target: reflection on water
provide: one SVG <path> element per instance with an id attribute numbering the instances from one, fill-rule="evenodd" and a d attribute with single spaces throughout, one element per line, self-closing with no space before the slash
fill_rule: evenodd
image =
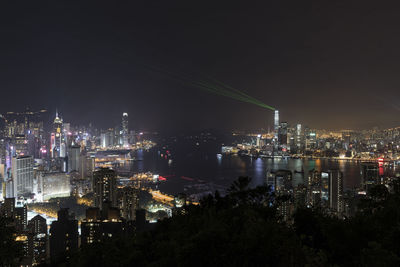
<path id="1" fill-rule="evenodd" d="M 198 150 L 190 151 L 186 153 L 173 153 L 171 162 L 169 158 L 162 157 L 157 148 L 150 151 L 138 150 L 135 156 L 136 161 L 131 161 L 129 168 L 132 172 L 145 172 L 150 171 L 168 177 L 167 182 L 160 185 L 160 189 L 175 194 L 183 191 L 184 185 L 189 183 L 204 182 L 212 183 L 220 186 L 229 187 L 234 180 L 241 176 L 248 176 L 252 178 L 252 186 L 260 185 L 264 183 L 267 172 L 277 170 L 289 170 L 293 172 L 293 177 L 294 185 L 304 183 L 307 179 L 308 172 L 314 169 L 320 171 L 332 169 L 340 169 L 344 175 L 344 185 L 345 189 L 350 189 L 359 186 L 360 180 L 360 163 L 352 161 L 346 161 L 322 159 L 313 160 L 309 159 L 279 159 L 242 157 L 235 155 L 227 155 L 217 156 L 217 153 Z"/>

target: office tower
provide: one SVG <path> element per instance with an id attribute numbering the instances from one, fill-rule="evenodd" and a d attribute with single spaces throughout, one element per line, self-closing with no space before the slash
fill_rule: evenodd
<path id="1" fill-rule="evenodd" d="M 364 191 L 368 192 L 369 189 L 374 185 L 378 184 L 379 182 L 379 164 L 374 162 L 362 162 L 361 165 L 361 186 Z"/>
<path id="2" fill-rule="evenodd" d="M 307 198 L 308 188 L 304 184 L 300 184 L 296 186 L 293 193 L 295 206 L 296 208 L 305 207 L 306 207 L 307 202 Z"/>
<path id="3" fill-rule="evenodd" d="M 58 210 L 58 217 L 57 221 L 53 221 L 50 228 L 50 255 L 52 263 L 57 263 L 58 261 L 62 261 L 69 258 L 71 254 L 78 249 L 78 240 L 79 236 L 78 229 L 78 222 L 73 215 L 70 215 L 68 209 L 67 208 Z"/>
<path id="4" fill-rule="evenodd" d="M 68 149 L 68 172 L 77 171 L 79 171 L 80 163 L 81 146 L 70 146 Z"/>
<path id="5" fill-rule="evenodd" d="M 33 240 L 30 242 L 32 245 L 32 261 L 34 265 L 42 264 L 46 262 L 47 254 L 47 228 L 46 219 L 39 215 L 34 216 L 28 223 L 28 230 L 30 235 L 29 237 Z"/>
<path id="6" fill-rule="evenodd" d="M 135 216 L 136 212 L 139 208 L 139 190 L 136 189 L 131 187 L 124 187 L 119 189 L 118 190 L 118 205 L 121 211 L 122 218 L 126 220 L 135 220 Z"/>
<path id="7" fill-rule="evenodd" d="M 6 218 L 14 218 L 15 200 L 15 198 L 5 198 L 3 203 L 0 208 L 1 208 L 1 215 Z"/>
<path id="8" fill-rule="evenodd" d="M 124 225 L 121 219 L 120 214 L 118 208 L 110 207 L 110 202 L 104 202 L 102 211 L 98 208 L 88 208 L 86 211 L 86 218 L 81 223 L 81 239 L 82 245 L 90 244 L 91 243 L 100 242 L 106 239 L 114 237 L 119 236 L 123 233 L 124 229 Z"/>
<path id="9" fill-rule="evenodd" d="M 343 174 L 338 170 L 330 170 L 328 171 L 329 175 L 329 208 L 338 215 L 340 215 L 343 211 Z"/>
<path id="10" fill-rule="evenodd" d="M 44 129 L 43 122 L 47 112 L 46 110 L 32 111 L 27 107 L 26 110 L 22 112 L 7 112 L 3 117 L 5 125 L 4 137 L 13 145 L 15 153 L 19 155 L 31 155 L 36 157 L 41 143 L 44 143 L 43 135 Z M 13 157 L 15 154 L 12 154 Z"/>
<path id="11" fill-rule="evenodd" d="M 257 136 L 256 142 L 256 146 L 259 147 L 260 147 L 261 143 L 261 136 L 259 133 Z"/>
<path id="12" fill-rule="evenodd" d="M 104 148 L 113 147 L 115 144 L 115 136 L 114 129 L 111 128 L 105 131 L 106 132 L 101 133 L 100 138 L 100 143 L 102 148 Z"/>
<path id="13" fill-rule="evenodd" d="M 278 130 L 278 142 L 281 146 L 285 147 L 287 146 L 287 142 L 288 126 L 287 122 L 281 122 L 280 126 Z"/>
<path id="14" fill-rule="evenodd" d="M 314 170 L 315 171 L 310 171 L 308 175 L 308 179 L 307 188 L 308 188 L 307 195 L 307 206 L 310 207 L 317 207 L 321 206 L 322 196 L 322 181 L 321 172 Z"/>
<path id="15" fill-rule="evenodd" d="M 294 211 L 294 202 L 292 197 L 293 193 L 292 176 L 292 172 L 287 170 L 279 170 L 274 173 L 274 185 L 273 189 L 276 195 L 277 207 L 278 214 L 280 215 L 282 220 L 285 221 L 289 220 Z"/>
<path id="16" fill-rule="evenodd" d="M 329 205 L 329 172 L 321 172 L 321 187 L 320 185 L 321 191 L 321 203 L 324 207 L 328 207 Z"/>
<path id="17" fill-rule="evenodd" d="M 41 184 L 39 189 L 41 192 L 41 197 L 43 201 L 47 201 L 51 198 L 58 197 L 70 197 L 71 188 L 70 175 L 62 172 L 50 172 L 48 173 L 42 173 L 38 176 Z"/>
<path id="18" fill-rule="evenodd" d="M 278 140 L 278 136 L 279 122 L 279 111 L 277 110 L 275 110 L 274 115 L 274 133 L 275 137 L 274 135 L 276 141 Z"/>
<path id="19" fill-rule="evenodd" d="M 302 126 L 301 124 L 297 124 L 296 126 L 295 135 L 295 142 L 298 149 L 300 149 L 302 146 L 303 141 L 302 138 L 303 134 L 302 136 Z"/>
<path id="20" fill-rule="evenodd" d="M 24 155 L 28 153 L 28 149 L 27 144 L 28 144 L 26 139 L 25 134 L 19 134 L 14 136 L 12 140 L 12 141 L 15 147 L 15 153 L 18 155 Z"/>
<path id="21" fill-rule="evenodd" d="M 304 131 L 305 139 L 305 146 L 306 150 L 311 150 L 315 148 L 316 148 L 316 133 L 315 131 L 310 129 L 311 128 L 306 127 Z"/>
<path id="22" fill-rule="evenodd" d="M 274 176 L 274 190 L 277 192 L 291 192 L 293 189 L 292 181 L 292 177 L 293 175 L 291 171 L 287 170 L 279 170 L 275 172 Z"/>
<path id="23" fill-rule="evenodd" d="M 129 136 L 129 144 L 135 144 L 136 142 L 136 132 L 133 130 L 131 130 Z"/>
<path id="24" fill-rule="evenodd" d="M 83 150 L 81 155 L 80 158 L 80 165 L 79 170 L 80 178 L 83 179 L 90 179 L 90 183 L 92 184 L 92 178 L 93 172 L 95 168 L 95 162 L 94 157 L 90 157 L 92 156 L 86 154 L 86 151 Z"/>
<path id="25" fill-rule="evenodd" d="M 129 137 L 128 120 L 128 113 L 124 112 L 122 118 L 122 125 L 121 129 L 122 129 L 121 133 L 122 137 L 122 141 L 121 145 L 123 145 L 123 147 L 129 147 Z"/>
<path id="26" fill-rule="evenodd" d="M 15 207 L 14 210 L 14 219 L 16 230 L 19 232 L 26 230 L 28 221 L 27 220 L 27 209 L 26 205 L 21 205 L 23 206 Z"/>
<path id="27" fill-rule="evenodd" d="M 12 196 L 17 197 L 32 193 L 33 193 L 33 180 L 34 172 L 33 174 L 34 161 L 32 156 L 21 156 L 17 157 L 12 157 L 12 191 L 13 189 Z"/>
<path id="28" fill-rule="evenodd" d="M 347 150 L 350 148 L 351 138 L 351 131 L 343 131 L 342 134 L 343 147 L 346 151 Z"/>
<path id="29" fill-rule="evenodd" d="M 53 123 L 53 130 L 51 134 L 51 140 L 50 151 L 52 158 L 56 158 L 64 156 L 65 158 L 65 153 L 62 149 L 62 145 L 64 140 L 63 123 L 63 122 L 62 118 L 60 118 L 58 113 L 56 110 L 56 116 Z"/>
<path id="30" fill-rule="evenodd" d="M 95 206 L 101 209 L 104 202 L 111 202 L 112 207 L 116 207 L 116 189 L 117 191 L 116 182 L 116 172 L 109 168 L 101 168 L 93 173 L 93 188 L 95 200 Z"/>
<path id="31" fill-rule="evenodd" d="M 28 226 L 28 230 L 36 234 L 47 233 L 47 226 L 46 219 L 39 215 L 37 215 L 30 220 L 29 219 Z"/>

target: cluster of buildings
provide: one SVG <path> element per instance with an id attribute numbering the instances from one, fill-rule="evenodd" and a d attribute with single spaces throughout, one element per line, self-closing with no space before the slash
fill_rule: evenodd
<path id="1" fill-rule="evenodd" d="M 100 161 L 104 160 L 111 161 L 106 156 L 120 154 L 129 159 L 133 158 L 130 153 L 137 148 L 150 148 L 154 145 L 151 141 L 141 140 L 143 134 L 128 130 L 128 114 L 123 112 L 121 123 L 113 129 L 103 130 L 94 129 L 91 125 L 87 126 L 73 126 L 69 123 L 64 121 L 58 112 L 52 117 L 46 110 L 34 111 L 27 110 L 23 112 L 8 112 L 0 117 L 0 200 L 4 198 L 24 198 L 29 201 L 40 201 L 45 200 L 55 195 L 65 195 L 69 190 L 66 185 L 68 181 L 73 181 L 74 192 L 81 195 L 85 194 L 90 189 L 88 184 L 83 181 L 91 180 L 92 174 L 96 167 L 96 160 Z M 61 181 L 57 183 L 53 181 Z"/>
<path id="2" fill-rule="evenodd" d="M 279 111 L 275 109 L 274 116 L 274 130 L 271 132 L 261 133 L 251 133 L 245 135 L 253 137 L 251 141 L 246 141 L 239 144 L 235 147 L 224 147 L 222 152 L 231 152 L 255 156 L 270 157 L 282 156 L 301 157 L 311 157 L 364 160 L 377 160 L 381 158 L 394 161 L 400 160 L 400 127 L 388 129 L 379 129 L 376 127 L 369 130 L 348 130 L 334 131 L 313 129 L 307 126 L 300 124 L 290 124 L 287 122 L 279 120 Z"/>
<path id="3" fill-rule="evenodd" d="M 303 183 L 295 185 L 293 178 L 295 174 L 289 170 L 273 170 L 268 172 L 266 179 L 266 184 L 270 186 L 278 204 L 278 211 L 281 216 L 283 221 L 290 221 L 295 210 L 300 207 L 307 208 L 318 209 L 338 218 L 348 218 L 355 215 L 360 200 L 369 197 L 369 192 L 370 188 L 376 185 L 384 185 L 391 191 L 392 181 L 398 178 L 389 176 L 383 174 L 383 161 L 377 162 L 360 162 L 360 170 L 361 182 L 359 187 L 345 190 L 343 173 L 338 169 L 331 169 L 319 171 L 317 170 L 312 170 L 306 173 L 301 170 L 301 174 L 305 178 Z"/>
<path id="4" fill-rule="evenodd" d="M 9 112 L 0 116 L 0 215 L 9 219 L 9 225 L 16 229 L 16 241 L 23 243 L 24 255 L 19 264 L 26 266 L 36 265 L 50 261 L 55 262 L 66 258 L 81 245 L 100 241 L 106 238 L 146 228 L 145 212 L 139 209 L 139 189 L 129 186 L 121 186 L 117 181 L 117 172 L 109 164 L 115 162 L 120 163 L 122 154 L 124 160 L 133 160 L 131 152 L 138 148 L 150 148 L 155 144 L 150 141 L 142 140 L 142 134 L 129 131 L 128 114 L 123 112 L 121 123 L 111 130 L 98 130 L 90 126 L 73 126 L 62 118 L 58 112 L 52 117 L 46 110 L 34 111 L 27 110 L 23 112 Z M 85 218 L 79 223 L 74 214 L 64 207 L 58 211 L 58 217 L 49 228 L 45 216 L 37 215 L 28 221 L 29 205 L 48 201 L 52 198 L 75 196 L 79 198 L 85 195 L 92 196 L 94 205 L 87 209 Z"/>

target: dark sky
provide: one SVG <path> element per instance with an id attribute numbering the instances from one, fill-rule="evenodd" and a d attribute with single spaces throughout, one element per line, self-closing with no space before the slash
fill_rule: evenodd
<path id="1" fill-rule="evenodd" d="M 0 80 L 1 100 L 0 111 L 21 110 L 28 105 L 34 108 L 46 107 L 54 111 L 57 106 L 66 120 L 75 123 L 86 123 L 90 121 L 101 127 L 115 126 L 124 110 L 129 112 L 132 128 L 164 130 L 169 129 L 233 128 L 252 129 L 266 128 L 272 121 L 272 111 L 186 86 L 159 73 L 150 71 L 146 66 L 161 66 L 166 69 L 183 71 L 215 78 L 246 92 L 281 111 L 281 119 L 294 123 L 300 122 L 316 128 L 361 128 L 398 126 L 400 111 L 400 23 L 398 6 L 389 6 L 379 2 L 357 1 L 260 1 L 260 5 L 243 1 L 240 6 L 229 1 L 186 1 L 182 2 L 166 1 L 96 1 L 77 4 L 73 1 L 6 1 L 0 1 Z"/>

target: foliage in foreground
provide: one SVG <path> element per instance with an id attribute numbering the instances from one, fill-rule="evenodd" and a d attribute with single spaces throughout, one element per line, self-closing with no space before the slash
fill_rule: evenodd
<path id="1" fill-rule="evenodd" d="M 65 265 L 78 266 L 281 266 L 398 266 L 400 262 L 400 203 L 400 187 L 398 182 L 393 185 L 391 194 L 384 186 L 376 186 L 370 193 L 371 197 L 361 202 L 358 213 L 353 218 L 341 220 L 327 215 L 318 210 L 299 208 L 294 215 L 292 224 L 288 225 L 281 223 L 274 204 L 274 197 L 267 186 L 248 189 L 249 179 L 242 177 L 232 185 L 227 196 L 221 197 L 218 193 L 203 200 L 200 206 L 186 206 L 186 215 L 179 215 L 159 222 L 154 230 L 138 234 L 136 237 L 126 237 L 84 247 Z"/>
<path id="2" fill-rule="evenodd" d="M 398 182 L 393 185 L 393 191 L 390 195 L 385 186 L 377 186 L 370 193 L 371 197 L 361 202 L 358 214 L 353 219 L 341 220 L 324 214 L 320 211 L 303 208 L 297 209 L 291 226 L 280 223 L 273 201 L 274 197 L 267 186 L 248 189 L 249 179 L 242 177 L 230 187 L 228 196 L 222 197 L 217 193 L 203 200 L 200 206 L 188 206 L 186 215 L 175 216 L 159 223 L 155 230 L 139 234 L 137 237 L 114 240 L 108 243 L 97 244 L 83 248 L 72 261 L 72 265 L 85 266 L 91 265 L 116 266 L 219 266 L 333 266 L 398 266 L 400 262 L 400 202 L 400 187 Z"/>

